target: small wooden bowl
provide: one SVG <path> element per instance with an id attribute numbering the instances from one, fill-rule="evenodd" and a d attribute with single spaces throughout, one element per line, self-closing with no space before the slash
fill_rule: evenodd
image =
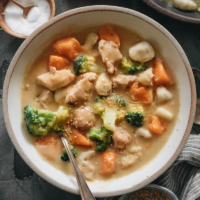
<path id="1" fill-rule="evenodd" d="M 25 38 L 29 37 L 27 35 L 23 35 L 16 33 L 9 28 L 5 21 L 3 14 L 4 10 L 6 6 L 9 1 L 10 0 L 0 0 L 0 25 L 3 30 L 9 34 L 19 38 Z M 54 0 L 47 0 L 50 5 L 51 13 L 50 12 L 50 17 L 49 19 L 53 18 L 55 15 L 55 4 Z"/>

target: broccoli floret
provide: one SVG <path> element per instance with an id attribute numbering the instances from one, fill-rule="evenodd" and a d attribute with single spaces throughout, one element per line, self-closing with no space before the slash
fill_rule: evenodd
<path id="1" fill-rule="evenodd" d="M 91 56 L 82 55 L 78 57 L 74 60 L 74 61 L 73 65 L 75 73 L 77 76 L 84 73 L 89 72 L 101 73 L 106 70 L 100 67 L 95 63 L 95 59 Z"/>
<path id="2" fill-rule="evenodd" d="M 101 152 L 106 150 L 108 145 L 110 145 L 112 142 L 112 131 L 107 130 L 103 125 L 101 128 L 101 129 L 92 128 L 87 135 L 87 137 L 97 142 L 96 149 L 97 151 Z"/>
<path id="3" fill-rule="evenodd" d="M 94 113 L 100 115 L 102 118 L 103 119 L 105 128 L 108 130 L 114 131 L 115 129 L 115 123 L 123 120 L 126 114 L 125 108 L 126 110 L 126 104 L 124 100 L 119 96 L 115 94 L 111 94 L 110 96 L 106 97 L 97 97 L 94 104 L 93 109 L 94 107 Z"/>
<path id="4" fill-rule="evenodd" d="M 147 68 L 147 67 L 142 65 L 142 64 L 138 62 L 134 62 L 129 59 L 125 58 L 123 58 L 121 66 L 122 66 L 123 72 L 124 74 L 129 75 L 133 75 L 139 72 L 145 71 Z"/>
<path id="5" fill-rule="evenodd" d="M 133 126 L 140 127 L 143 125 L 144 119 L 144 110 L 142 106 L 138 106 L 131 104 L 131 106 L 130 104 L 125 118 L 128 123 Z"/>
<path id="6" fill-rule="evenodd" d="M 64 148 L 63 151 L 63 155 L 61 157 L 62 160 L 65 161 L 69 161 L 69 157 L 66 150 Z M 75 159 L 76 157 L 77 153 L 75 149 L 71 144 L 70 147 L 72 153 L 74 157 Z"/>
<path id="7" fill-rule="evenodd" d="M 57 123 L 56 116 L 53 112 L 45 110 L 38 110 L 32 106 L 28 105 L 24 108 L 24 113 L 26 124 L 26 125 L 28 132 L 34 136 L 41 137 L 45 136 L 52 131 L 54 131 L 58 133 L 63 131 L 63 126 Z"/>
<path id="8" fill-rule="evenodd" d="M 72 106 L 68 105 L 63 105 L 65 106 L 60 105 L 62 106 L 59 106 L 59 108 L 57 112 L 56 117 L 57 122 L 62 122 L 66 120 L 70 115 L 73 111 Z"/>

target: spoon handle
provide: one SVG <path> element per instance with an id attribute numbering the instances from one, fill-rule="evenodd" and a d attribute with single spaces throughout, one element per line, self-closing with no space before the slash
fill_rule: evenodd
<path id="1" fill-rule="evenodd" d="M 67 139 L 63 137 L 61 137 L 61 139 L 63 143 L 68 154 L 69 158 L 74 170 L 78 184 L 82 200 L 95 200 L 95 199 L 90 190 L 81 173 L 78 166 L 72 153 L 68 143 Z"/>
<path id="2" fill-rule="evenodd" d="M 12 2 L 22 9 L 26 8 L 14 0 L 9 0 Z"/>

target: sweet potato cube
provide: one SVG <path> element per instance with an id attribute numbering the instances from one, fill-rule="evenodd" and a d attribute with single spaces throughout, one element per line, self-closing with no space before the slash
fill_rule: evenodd
<path id="1" fill-rule="evenodd" d="M 107 176 L 113 174 L 115 171 L 115 164 L 116 156 L 116 152 L 108 150 L 102 153 L 102 164 L 100 174 L 104 176 Z"/>
<path id="2" fill-rule="evenodd" d="M 79 54 L 80 53 L 81 53 L 83 49 L 79 42 L 74 38 L 70 37 L 68 37 L 66 38 L 60 39 L 55 41 L 53 44 L 54 51 L 61 55 L 65 55 L 69 57 L 69 59 L 73 61 Z"/>
<path id="3" fill-rule="evenodd" d="M 135 101 L 139 101 L 139 102 L 144 104 L 148 104 L 152 103 L 153 99 L 153 95 L 152 90 L 151 88 L 146 88 L 148 87 L 144 86 L 137 81 L 139 80 L 136 80 L 132 85 L 130 88 L 130 90 L 131 98 Z"/>
<path id="4" fill-rule="evenodd" d="M 99 31 L 99 36 L 101 41 L 102 39 L 107 41 L 111 41 L 115 43 L 115 45 L 116 43 L 119 49 L 120 45 L 120 37 L 119 35 L 113 27 L 108 25 L 104 25 L 104 27 L 103 25 Z"/>
<path id="5" fill-rule="evenodd" d="M 152 116 L 150 119 L 148 127 L 148 130 L 153 133 L 158 134 L 159 134 L 159 135 L 164 133 L 166 130 L 166 128 L 162 123 L 159 117 L 155 116 Z"/>
<path id="6" fill-rule="evenodd" d="M 54 67 L 58 70 L 64 69 L 69 65 L 69 61 L 65 58 L 58 56 L 54 55 L 50 55 L 49 58 L 49 62 L 48 69 L 50 69 L 50 67 Z"/>
<path id="7" fill-rule="evenodd" d="M 154 63 L 153 73 L 154 75 L 153 80 L 154 84 L 158 86 L 161 85 L 172 85 L 173 83 L 165 68 L 165 67 L 162 61 L 158 59 L 156 59 Z"/>
<path id="8" fill-rule="evenodd" d="M 85 146 L 90 147 L 92 146 L 92 142 L 80 131 L 78 129 L 74 129 L 73 127 L 72 132 L 70 135 L 71 135 L 71 139 L 70 141 L 72 145 Z"/>

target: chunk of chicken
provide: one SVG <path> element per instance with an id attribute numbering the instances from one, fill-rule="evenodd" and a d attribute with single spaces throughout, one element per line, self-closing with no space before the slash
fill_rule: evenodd
<path id="1" fill-rule="evenodd" d="M 72 82 L 75 78 L 75 75 L 68 70 L 56 70 L 56 68 L 54 67 L 50 67 L 50 72 L 48 72 L 44 74 L 37 77 L 37 84 L 41 85 L 53 91 L 57 90 L 67 85 Z"/>
<path id="2" fill-rule="evenodd" d="M 94 82 L 97 78 L 97 74 L 93 72 L 88 72 L 86 73 L 85 73 L 81 75 L 78 76 L 77 79 L 79 81 L 82 79 L 87 78 L 89 78 L 87 79 L 91 82 Z"/>
<path id="3" fill-rule="evenodd" d="M 170 100 L 174 97 L 173 96 L 164 86 L 161 86 L 156 89 L 157 100 L 160 102 L 162 102 Z"/>
<path id="4" fill-rule="evenodd" d="M 175 6 L 183 10 L 188 10 L 193 11 L 197 10 L 197 5 L 194 1 L 190 0 L 173 0 L 173 2 L 174 6 Z"/>
<path id="5" fill-rule="evenodd" d="M 77 159 L 79 165 L 86 164 L 90 163 L 88 162 L 90 158 L 94 156 L 95 155 L 95 151 L 91 150 L 89 150 L 85 152 L 81 152 L 81 155 L 80 153 Z"/>
<path id="6" fill-rule="evenodd" d="M 144 85 L 148 86 L 152 86 L 153 84 L 152 79 L 154 75 L 153 76 L 152 68 L 150 68 L 146 70 L 145 71 L 140 73 L 138 76 L 138 81 Z"/>
<path id="7" fill-rule="evenodd" d="M 77 159 L 78 164 L 80 169 L 83 174 L 83 175 L 87 180 L 91 180 L 93 179 L 95 170 L 93 166 L 89 163 L 89 159 L 95 155 L 95 151 L 91 150 L 84 152 L 81 153 Z"/>
<path id="8" fill-rule="evenodd" d="M 123 149 L 124 148 L 128 145 L 129 145 L 131 141 L 131 137 L 130 134 L 129 134 L 124 130 L 120 127 L 116 127 L 115 131 L 113 133 L 112 137 L 114 141 L 115 146 L 114 144 L 114 146 L 119 149 Z"/>
<path id="9" fill-rule="evenodd" d="M 55 91 L 54 97 L 55 101 L 59 104 L 64 104 L 65 103 L 65 99 L 68 93 L 72 87 L 73 86 L 67 86 L 65 87 Z"/>
<path id="10" fill-rule="evenodd" d="M 127 150 L 131 153 L 138 153 L 142 151 L 142 147 L 140 146 L 133 146 L 131 147 Z"/>
<path id="11" fill-rule="evenodd" d="M 110 94 L 111 94 L 112 90 L 112 82 L 109 77 L 107 73 L 102 73 L 97 80 L 95 87 L 96 90 L 99 95 L 106 96 Z"/>
<path id="12" fill-rule="evenodd" d="M 136 163 L 139 159 L 140 157 L 136 154 L 132 155 L 128 155 L 123 157 L 121 161 L 121 167 L 123 168 L 127 168 L 131 166 Z"/>
<path id="13" fill-rule="evenodd" d="M 86 130 L 92 128 L 95 122 L 95 116 L 91 107 L 87 106 L 88 107 L 82 106 L 76 110 L 74 114 L 74 118 L 73 125 L 77 128 L 78 128 Z"/>
<path id="14" fill-rule="evenodd" d="M 103 62 L 106 63 L 107 67 L 107 70 L 109 74 L 113 74 L 115 70 L 115 63 L 120 62 L 122 59 L 122 55 L 118 48 L 118 46 L 113 42 L 112 41 L 100 40 L 99 45 L 99 51 L 101 55 L 102 59 Z"/>
<path id="15" fill-rule="evenodd" d="M 95 168 L 90 164 L 81 164 L 83 165 L 79 165 L 79 168 L 83 175 L 86 180 L 91 180 L 89 181 L 93 180 L 94 176 Z"/>
<path id="16" fill-rule="evenodd" d="M 120 87 L 124 89 L 131 85 L 131 83 L 132 83 L 136 80 L 136 76 L 132 75 L 117 75 L 117 76 L 113 78 L 113 87 L 115 88 Z"/>
<path id="17" fill-rule="evenodd" d="M 149 61 L 153 59 L 155 55 L 155 52 L 153 48 L 148 42 L 144 41 L 139 43 L 138 43 L 132 46 L 129 50 L 129 55 L 131 59 L 135 61 L 142 62 L 142 63 L 145 62 Z"/>
<path id="18" fill-rule="evenodd" d="M 152 136 L 152 135 L 147 129 L 141 128 L 139 128 L 135 131 L 135 135 L 144 137 L 145 138 L 151 138 Z"/>
<path id="19" fill-rule="evenodd" d="M 163 107 L 160 107 L 156 108 L 155 114 L 158 116 L 168 120 L 172 120 L 173 118 L 173 114 L 164 108 Z"/>
<path id="20" fill-rule="evenodd" d="M 97 33 L 92 32 L 90 33 L 86 36 L 86 39 L 84 45 L 85 49 L 89 51 L 90 49 L 91 51 L 93 47 L 97 42 L 99 37 Z"/>
<path id="21" fill-rule="evenodd" d="M 81 80 L 76 83 L 69 91 L 66 97 L 65 102 L 66 103 L 73 103 L 71 104 L 87 101 L 89 99 L 89 95 L 93 85 L 88 79 L 89 78 L 85 78 Z"/>
<path id="22" fill-rule="evenodd" d="M 49 104 L 53 102 L 54 100 L 54 96 L 53 92 L 47 89 L 44 89 L 40 95 L 40 96 L 35 99 L 35 101 L 40 103 L 44 108 L 47 108 Z"/>

